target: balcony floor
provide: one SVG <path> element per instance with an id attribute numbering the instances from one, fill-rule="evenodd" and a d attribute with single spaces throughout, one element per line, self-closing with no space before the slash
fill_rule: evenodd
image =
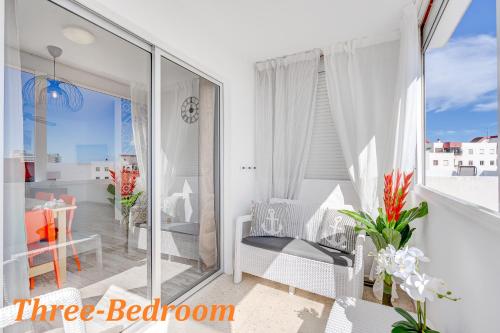
<path id="1" fill-rule="evenodd" d="M 287 286 L 246 274 L 244 274 L 242 283 L 235 285 L 232 281 L 232 276 L 222 275 L 184 303 L 193 306 L 200 304 L 234 304 L 236 308 L 235 312 L 234 321 L 212 322 L 208 321 L 198 322 L 190 320 L 183 322 L 173 320 L 169 322 L 169 333 L 195 332 L 236 332 L 240 333 L 261 332 L 323 332 L 334 300 L 298 289 L 294 295 L 289 295 Z M 401 291 L 400 300 L 394 305 L 413 311 L 413 307 L 409 298 Z M 370 301 L 375 301 L 371 288 L 365 287 L 363 298 Z"/>

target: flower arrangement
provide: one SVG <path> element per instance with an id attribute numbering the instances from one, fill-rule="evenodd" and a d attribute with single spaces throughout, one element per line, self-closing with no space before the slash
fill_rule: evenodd
<path id="1" fill-rule="evenodd" d="M 439 333 L 427 326 L 427 301 L 433 301 L 436 299 L 446 299 L 454 301 L 459 299 L 452 297 L 452 293 L 446 289 L 445 283 L 440 279 L 432 277 L 424 273 L 420 273 L 420 263 L 430 261 L 424 255 L 422 251 L 414 247 L 408 248 L 407 246 L 397 251 L 392 245 L 378 252 L 376 259 L 378 264 L 378 274 L 389 274 L 402 282 L 400 288 L 404 291 L 416 302 L 417 310 L 417 319 L 402 308 L 394 308 L 404 319 L 393 324 L 392 333 Z"/>
<path id="2" fill-rule="evenodd" d="M 135 188 L 137 179 L 139 175 L 139 170 L 129 170 L 124 167 L 123 166 L 118 179 L 115 171 L 109 170 L 113 184 L 109 184 L 106 191 L 112 195 L 108 200 L 114 205 L 115 203 L 116 187 L 118 186 L 120 189 L 120 195 L 121 197 L 120 202 L 122 206 L 122 211 L 124 218 L 128 217 L 131 208 L 135 203 L 139 197 L 143 192 L 141 191 L 134 193 Z"/>
<path id="3" fill-rule="evenodd" d="M 406 210 L 404 210 L 411 183 L 413 172 L 407 173 L 403 173 L 399 170 L 384 174 L 384 208 L 378 208 L 379 216 L 374 220 L 368 213 L 361 211 L 358 212 L 346 210 L 340 210 L 340 212 L 354 218 L 357 222 L 356 231 L 364 230 L 371 238 L 378 252 L 386 248 L 390 245 L 396 250 L 405 247 L 414 232 L 415 228 L 411 228 L 410 223 L 416 219 L 423 217 L 428 214 L 428 207 L 426 202 L 422 202 L 416 207 Z M 386 273 L 383 277 L 383 304 L 391 306 L 392 284 L 392 274 Z"/>

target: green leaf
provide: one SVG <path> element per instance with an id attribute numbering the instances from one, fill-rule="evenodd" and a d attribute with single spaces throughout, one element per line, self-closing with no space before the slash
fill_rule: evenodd
<path id="1" fill-rule="evenodd" d="M 388 244 L 387 243 L 382 234 L 377 231 L 367 231 L 367 234 L 371 237 L 374 244 L 378 252 L 379 251 L 387 247 Z"/>
<path id="2" fill-rule="evenodd" d="M 356 221 L 360 223 L 359 227 L 368 232 L 370 230 L 376 230 L 373 220 L 368 214 L 361 211 L 359 213 L 357 212 L 346 210 L 339 210 L 339 212 L 348 216 L 356 220 Z"/>
<path id="3" fill-rule="evenodd" d="M 439 332 L 428 328 L 424 331 L 427 333 L 441 333 Z"/>
<path id="4" fill-rule="evenodd" d="M 417 332 L 417 330 L 413 329 L 409 329 L 399 326 L 397 327 L 393 327 L 391 331 L 391 333 L 410 333 Z"/>
<path id="5" fill-rule="evenodd" d="M 107 192 L 114 196 L 115 194 L 115 185 L 111 184 L 108 184 L 107 188 Z"/>
<path id="6" fill-rule="evenodd" d="M 385 228 L 382 233 L 385 239 L 388 244 L 392 244 L 396 249 L 399 249 L 400 244 L 401 240 L 401 234 L 397 231 L 393 229 L 389 228 Z"/>
<path id="7" fill-rule="evenodd" d="M 418 326 L 416 326 L 409 322 L 405 320 L 404 320 L 396 322 L 391 326 L 396 327 L 401 327 L 407 329 L 409 329 L 418 330 Z"/>
<path id="8" fill-rule="evenodd" d="M 397 307 L 394 307 L 395 311 L 399 313 L 402 316 L 410 323 L 414 326 L 418 326 L 418 324 L 414 318 L 405 310 L 401 308 Z"/>
<path id="9" fill-rule="evenodd" d="M 402 238 L 400 244 L 400 248 L 404 247 L 408 242 L 410 240 L 415 228 L 411 228 L 407 225 L 403 230 L 401 233 Z"/>
<path id="10" fill-rule="evenodd" d="M 411 209 L 406 212 L 399 217 L 401 218 L 397 221 L 396 226 L 396 230 L 399 231 L 403 230 L 409 223 L 418 218 L 425 217 L 428 213 L 428 206 L 426 202 L 424 201 L 425 202 L 421 202 L 419 206 Z"/>

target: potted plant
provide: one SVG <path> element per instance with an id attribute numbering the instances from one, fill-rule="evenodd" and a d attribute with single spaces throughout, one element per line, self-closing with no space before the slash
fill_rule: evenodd
<path id="1" fill-rule="evenodd" d="M 143 192 L 141 191 L 134 193 L 137 177 L 139 176 L 139 172 L 136 170 L 129 170 L 123 167 L 120 173 L 120 177 L 121 178 L 117 179 L 115 171 L 109 170 L 113 183 L 108 185 L 107 192 L 112 195 L 107 199 L 115 206 L 116 187 L 118 186 L 120 189 L 120 205 L 121 209 L 122 221 L 127 221 L 130 210 L 140 196 Z"/>
<path id="2" fill-rule="evenodd" d="M 384 208 L 378 208 L 378 216 L 375 220 L 367 213 L 363 211 L 358 211 L 340 210 L 340 212 L 354 218 L 357 222 L 356 231 L 364 230 L 371 238 L 378 252 L 392 245 L 396 251 L 406 246 L 412 235 L 415 229 L 411 227 L 410 223 L 416 219 L 423 217 L 428 214 L 428 207 L 426 202 L 422 202 L 416 207 L 405 210 L 406 199 L 410 188 L 413 172 L 407 173 L 403 173 L 399 170 L 384 174 Z M 393 279 L 391 274 L 386 272 L 383 276 L 383 292 L 382 303 L 386 305 L 392 306 L 391 300 Z"/>
<path id="3" fill-rule="evenodd" d="M 452 292 L 447 290 L 444 282 L 440 279 L 432 277 L 424 273 L 420 273 L 419 263 L 428 260 L 418 248 L 406 248 L 396 251 L 392 248 L 388 248 L 380 252 L 377 257 L 383 269 L 391 271 L 395 278 L 403 280 L 400 286 L 416 303 L 416 318 L 402 308 L 394 308 L 404 319 L 393 324 L 392 333 L 440 333 L 429 327 L 427 317 L 427 302 L 439 299 L 446 299 L 454 301 L 459 299 L 452 296 Z"/>

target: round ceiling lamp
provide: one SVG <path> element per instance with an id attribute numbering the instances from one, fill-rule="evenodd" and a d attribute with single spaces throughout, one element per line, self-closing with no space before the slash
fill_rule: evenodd
<path id="1" fill-rule="evenodd" d="M 25 83 L 22 92 L 24 105 L 25 104 L 34 106 L 35 103 L 39 105 L 45 105 L 50 108 L 54 108 L 58 111 L 71 111 L 75 112 L 80 110 L 83 106 L 84 102 L 83 96 L 79 88 L 75 85 L 67 80 L 56 76 L 56 59 L 62 55 L 62 49 L 56 46 L 48 45 L 47 49 L 53 60 L 53 75 L 39 75 L 32 78 Z"/>
<path id="2" fill-rule="evenodd" d="M 95 37 L 92 33 L 87 30 L 77 26 L 68 26 L 62 29 L 62 31 L 64 36 L 71 41 L 81 45 L 88 45 L 93 43 L 95 39 Z"/>

